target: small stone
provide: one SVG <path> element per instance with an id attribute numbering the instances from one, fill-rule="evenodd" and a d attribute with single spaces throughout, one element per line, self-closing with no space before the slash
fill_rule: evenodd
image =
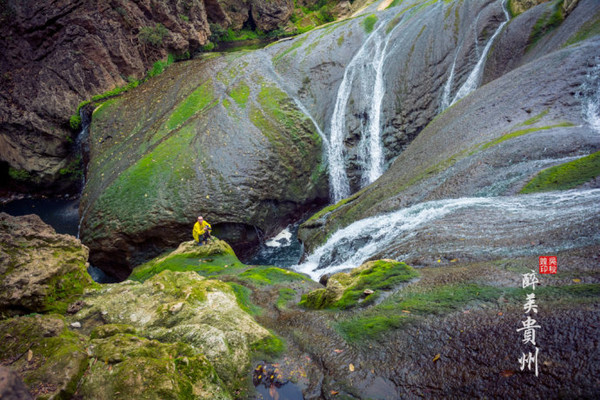
<path id="1" fill-rule="evenodd" d="M 74 322 L 69 325 L 73 328 L 81 328 L 81 323 L 79 322 Z"/>
<path id="2" fill-rule="evenodd" d="M 365 289 L 363 293 L 366 296 L 368 296 L 374 293 L 374 291 L 370 289 Z"/>
<path id="3" fill-rule="evenodd" d="M 169 308 L 169 311 L 174 314 L 178 312 L 182 309 L 184 303 L 182 302 L 180 302 L 175 304 Z"/>

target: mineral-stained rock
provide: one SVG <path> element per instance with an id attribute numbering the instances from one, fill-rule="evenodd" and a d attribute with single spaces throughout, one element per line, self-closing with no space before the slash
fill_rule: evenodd
<path id="1" fill-rule="evenodd" d="M 228 385 L 235 385 L 244 377 L 249 365 L 249 355 L 251 347 L 271 338 L 271 334 L 240 308 L 231 287 L 227 284 L 219 281 L 206 279 L 193 272 L 175 272 L 166 270 L 142 283 L 129 281 L 107 286 L 100 290 L 89 293 L 84 297 L 86 307 L 74 316 L 82 322 L 85 330 L 94 324 L 96 317 L 109 324 L 126 324 L 135 327 L 139 335 L 149 338 L 171 343 L 181 341 L 189 344 L 204 353 L 214 366 L 219 376 Z M 94 337 L 101 337 L 106 335 L 95 331 Z M 177 313 L 171 310 L 177 305 Z"/>
<path id="2" fill-rule="evenodd" d="M 68 398 L 75 392 L 78 382 L 88 365 L 88 356 L 86 350 L 86 338 L 68 330 L 65 322 L 62 317 L 55 315 L 36 315 L 25 317 L 17 317 L 0 321 L 0 363 L 5 364 L 10 364 L 11 368 L 22 376 L 31 393 L 36 397 L 44 395 L 49 397 Z"/>
<path id="3" fill-rule="evenodd" d="M 80 296 L 86 287 L 94 284 L 86 270 L 88 250 L 78 239 L 68 235 L 56 234 L 53 228 L 47 225 L 36 215 L 14 217 L 1 212 L 0 217 L 0 310 L 12 314 L 27 312 L 40 312 L 52 310 L 65 312 L 69 304 Z"/>

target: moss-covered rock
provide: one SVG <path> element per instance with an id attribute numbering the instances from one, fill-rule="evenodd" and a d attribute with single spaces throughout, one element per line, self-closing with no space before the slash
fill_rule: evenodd
<path id="1" fill-rule="evenodd" d="M 46 224 L 36 215 L 15 217 L 0 212 L 0 312 L 11 314 L 52 311 L 64 313 L 70 303 L 80 296 L 86 287 L 95 285 L 87 272 L 88 249 L 77 239 L 68 235 L 56 234 L 53 228 Z"/>
<path id="2" fill-rule="evenodd" d="M 136 267 L 130 276 L 130 280 L 144 281 L 165 270 L 176 271 L 193 271 L 205 277 L 216 278 L 223 280 L 234 280 L 252 287 L 280 284 L 280 283 L 304 280 L 308 277 L 289 270 L 270 266 L 250 266 L 240 262 L 233 250 L 225 241 L 215 239 L 202 246 L 198 246 L 194 241 L 184 242 L 174 251 L 166 253 L 140 266 Z M 250 304 L 242 304 L 243 307 Z"/>
<path id="3" fill-rule="evenodd" d="M 230 389 L 242 387 L 249 365 L 251 349 L 264 340 L 271 340 L 272 336 L 269 331 L 260 326 L 248 313 L 241 309 L 232 288 L 225 282 L 207 279 L 194 272 L 177 272 L 165 270 L 142 283 L 128 281 L 104 287 L 100 290 L 87 294 L 84 298 L 86 305 L 76 316 L 85 328 L 93 327 L 98 317 L 106 323 L 132 325 L 141 336 L 167 343 L 185 342 L 204 353 L 214 366 L 218 374 Z"/>
<path id="4" fill-rule="evenodd" d="M 348 273 L 338 273 L 333 275 L 328 279 L 326 288 L 313 291 L 302 297 L 301 305 L 313 309 L 336 308 L 346 309 L 361 305 L 371 304 L 380 296 L 382 291 L 391 289 L 418 276 L 417 272 L 411 267 L 404 263 L 391 260 L 380 260 L 367 262 Z"/>
<path id="5" fill-rule="evenodd" d="M 16 371 L 21 375 L 32 394 L 38 399 L 61 398 L 70 398 L 75 391 L 78 383 L 88 365 L 88 356 L 86 350 L 87 338 L 68 330 L 64 319 L 57 315 L 17 317 L 0 321 L 0 363 L 5 364 L 10 364 L 12 369 Z"/>
<path id="6" fill-rule="evenodd" d="M 82 198 L 83 219 L 81 237 L 90 246 L 93 264 L 111 269 L 112 274 L 126 279 L 132 267 L 191 237 L 192 226 L 199 212 L 212 224 L 215 234 L 227 240 L 238 251 L 258 244 L 256 227 L 268 232 L 280 228 L 281 221 L 290 218 L 315 202 L 327 199 L 326 173 L 322 166 L 321 138 L 311 121 L 263 68 L 264 60 L 256 54 L 235 54 L 175 64 L 158 77 L 116 99 L 109 100 L 95 110 L 90 131 L 90 158 L 87 183 Z"/>
<path id="7" fill-rule="evenodd" d="M 164 343 L 124 333 L 118 333 L 106 338 L 91 340 L 91 349 L 93 360 L 77 394 L 83 397 L 102 400 L 123 399 L 232 399 L 209 361 L 191 346 L 181 343 Z"/>

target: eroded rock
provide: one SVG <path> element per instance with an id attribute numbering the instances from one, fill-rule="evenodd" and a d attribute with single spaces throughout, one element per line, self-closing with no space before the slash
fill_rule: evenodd
<path id="1" fill-rule="evenodd" d="M 95 324 L 94 320 L 97 316 L 106 324 L 126 324 L 134 327 L 139 335 L 165 343 L 184 342 L 190 344 L 204 353 L 214 366 L 219 376 L 229 385 L 236 385 L 239 379 L 243 378 L 249 367 L 249 355 L 252 346 L 271 337 L 270 333 L 239 307 L 234 293 L 229 285 L 219 281 L 206 279 L 193 272 L 175 272 L 166 270 L 142 283 L 127 281 L 109 286 L 97 291 L 87 294 L 84 298 L 86 305 L 74 318 L 82 322 L 85 328 Z M 170 312 L 173 307 L 179 308 L 178 312 Z M 95 338 L 107 335 L 96 333 Z"/>
<path id="2" fill-rule="evenodd" d="M 51 311 L 65 312 L 69 304 L 78 298 L 86 288 L 92 286 L 93 282 L 86 269 L 87 265 L 88 249 L 77 239 L 69 235 L 57 234 L 52 227 L 46 224 L 36 215 L 16 217 L 0 212 L 0 294 L 0 310 L 12 314 Z"/>

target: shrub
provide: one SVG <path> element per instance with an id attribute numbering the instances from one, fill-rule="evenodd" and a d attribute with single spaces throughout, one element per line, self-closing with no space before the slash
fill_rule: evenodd
<path id="1" fill-rule="evenodd" d="M 158 23 L 153 27 L 144 27 L 140 28 L 140 33 L 139 31 L 138 37 L 141 42 L 150 44 L 154 46 L 161 45 L 164 38 L 169 32 L 162 24 Z"/>

